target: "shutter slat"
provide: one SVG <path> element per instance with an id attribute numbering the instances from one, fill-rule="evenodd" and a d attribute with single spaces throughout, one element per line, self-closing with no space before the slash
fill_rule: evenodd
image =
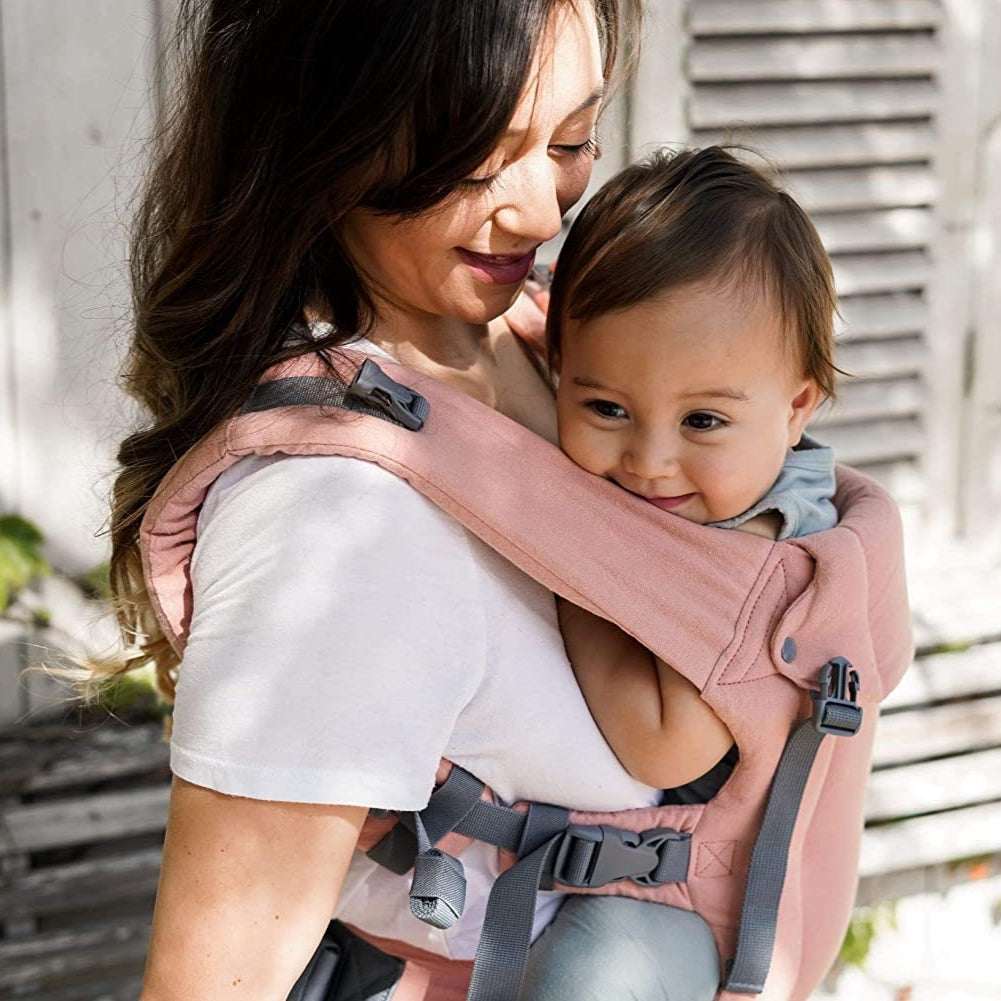
<path id="1" fill-rule="evenodd" d="M 698 146 L 738 142 L 751 145 L 782 164 L 785 169 L 923 162 L 931 159 L 935 149 L 935 133 L 928 123 L 915 121 L 893 122 L 878 125 L 861 123 L 820 127 L 802 126 L 787 128 L 750 128 L 736 119 L 722 123 L 719 129 L 692 131 L 692 144 Z"/>
<path id="2" fill-rule="evenodd" d="M 689 110 L 692 126 L 697 129 L 726 127 L 736 122 L 754 125 L 803 124 L 885 120 L 907 118 L 927 118 L 934 114 L 939 104 L 939 91 L 931 82 L 924 80 L 870 81 L 859 85 L 848 83 L 796 83 L 744 85 L 726 84 L 696 87 L 690 99 Z"/>
<path id="3" fill-rule="evenodd" d="M 839 343 L 836 359 L 838 366 L 856 378 L 865 379 L 881 379 L 921 373 L 927 364 L 927 349 L 921 336 L 897 339 Z"/>
<path id="4" fill-rule="evenodd" d="M 838 337 L 841 342 L 870 338 L 897 337 L 904 335 L 919 335 L 926 329 L 928 321 L 928 308 L 920 293 L 890 293 L 892 294 L 851 297 L 839 301 L 840 320 Z"/>
<path id="5" fill-rule="evenodd" d="M 832 404 L 823 406 L 811 423 L 821 429 L 837 425 L 887 417 L 903 417 L 918 414 L 925 403 L 926 394 L 919 378 L 912 377 L 896 380 L 846 381 L 839 386 L 838 399 Z"/>
<path id="6" fill-rule="evenodd" d="M 897 36 L 863 36 L 848 38 L 791 38 L 704 40 L 694 42 L 689 53 L 688 67 L 690 80 L 696 83 L 705 82 L 767 80 L 866 79 L 932 75 L 937 67 L 939 54 L 930 37 L 923 34 L 905 34 Z"/>
<path id="7" fill-rule="evenodd" d="M 855 211 L 877 208 L 920 206 L 933 204 L 938 196 L 938 183 L 932 170 L 926 165 L 902 165 L 898 166 L 788 172 L 782 179 L 785 187 L 808 212 Z"/>
<path id="8" fill-rule="evenodd" d="M 940 7 L 934 0 L 839 0 L 820 4 L 815 0 L 694 0 L 689 7 L 689 27 L 693 35 L 806 33 L 811 32 L 846 32 L 903 29 L 930 29 L 938 26 L 942 19 Z"/>
<path id="9" fill-rule="evenodd" d="M 824 442 L 833 447 L 838 461 L 850 465 L 863 465 L 910 458 L 921 453 L 924 437 L 920 422 L 914 418 L 898 418 L 865 422 L 853 425 L 825 427 L 823 434 Z"/>
<path id="10" fill-rule="evenodd" d="M 921 249 L 931 241 L 933 222 L 930 210 L 902 208 L 888 210 L 816 216 L 813 221 L 829 254 L 863 251 L 900 250 Z"/>
<path id="11" fill-rule="evenodd" d="M 844 296 L 903 290 L 922 290 L 930 278 L 931 265 L 926 254 L 914 251 L 888 254 L 866 254 L 848 255 L 834 259 L 835 280 L 839 295 Z"/>

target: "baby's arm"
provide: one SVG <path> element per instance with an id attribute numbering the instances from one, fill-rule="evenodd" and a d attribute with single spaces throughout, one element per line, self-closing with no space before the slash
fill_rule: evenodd
<path id="1" fill-rule="evenodd" d="M 592 715 L 616 756 L 634 778 L 656 788 L 674 788 L 701 777 L 724 756 L 734 742 L 731 734 L 692 683 L 613 624 L 559 598 L 559 620 L 568 655 Z"/>

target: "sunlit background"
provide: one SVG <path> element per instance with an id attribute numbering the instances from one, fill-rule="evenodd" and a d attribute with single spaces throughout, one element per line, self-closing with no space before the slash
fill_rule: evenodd
<path id="1" fill-rule="evenodd" d="M 660 143 L 704 145 L 729 140 L 754 146 L 784 169 L 787 186 L 811 212 L 835 262 L 842 317 L 838 365 L 855 376 L 841 384 L 841 402 L 818 418 L 816 432 L 846 461 L 888 484 L 904 510 L 919 660 L 886 707 L 869 797 L 857 920 L 821 997 L 846 1001 L 960 1001 L 1001 996 L 1001 371 L 1001 3 L 980 0 L 649 0 L 644 45 L 633 79 L 605 115 L 596 184 L 625 163 Z M 0 284 L 0 525 L 0 567 L 14 565 L 11 592 L 0 594 L 0 843 L 0 995 L 57 1001 L 136 997 L 162 832 L 167 774 L 153 706 L 114 706 L 133 726 L 121 737 L 92 717 L 67 716 L 66 692 L 39 674 L 18 674 L 45 651 L 102 652 L 114 633 L 99 617 L 108 493 L 115 449 L 130 421 L 130 406 L 117 389 L 116 374 L 130 323 L 125 237 L 144 147 L 164 85 L 157 58 L 170 29 L 173 0 L 0 0 Z M 38 542 L 13 514 L 41 530 Z"/>

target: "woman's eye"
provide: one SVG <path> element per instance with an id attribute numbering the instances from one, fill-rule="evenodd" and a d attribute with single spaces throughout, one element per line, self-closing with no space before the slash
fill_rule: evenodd
<path id="1" fill-rule="evenodd" d="M 600 154 L 600 146 L 599 141 L 596 135 L 592 135 L 582 143 L 578 144 L 562 145 L 556 145 L 552 148 L 565 155 L 575 158 L 592 158 L 597 159 Z"/>
<path id="2" fill-rule="evenodd" d="M 588 401 L 586 405 L 596 414 L 600 417 L 611 420 L 618 420 L 626 418 L 628 415 L 623 407 L 610 401 L 601 400 Z"/>
<path id="3" fill-rule="evenodd" d="M 466 190 L 481 191 L 488 191 L 500 179 L 500 170 L 482 177 L 473 177 L 467 178 L 459 182 L 459 187 Z"/>
<path id="4" fill-rule="evenodd" d="M 723 419 L 713 414 L 705 412 L 696 412 L 686 416 L 682 422 L 683 425 L 695 431 L 707 431 L 726 426 L 727 422 Z"/>

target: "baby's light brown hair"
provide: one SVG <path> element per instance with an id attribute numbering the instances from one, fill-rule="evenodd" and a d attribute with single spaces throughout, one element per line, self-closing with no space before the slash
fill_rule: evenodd
<path id="1" fill-rule="evenodd" d="M 577 217 L 560 254 L 552 286 L 547 329 L 550 367 L 558 371 L 565 321 L 583 321 L 625 309 L 685 285 L 717 281 L 724 285 L 755 284 L 777 304 L 804 376 L 813 379 L 827 399 L 835 398 L 834 325 L 837 304 L 831 262 L 813 225 L 803 209 L 765 173 L 736 158 L 723 147 L 678 152 L 659 151 L 618 173 L 599 190 Z"/>

